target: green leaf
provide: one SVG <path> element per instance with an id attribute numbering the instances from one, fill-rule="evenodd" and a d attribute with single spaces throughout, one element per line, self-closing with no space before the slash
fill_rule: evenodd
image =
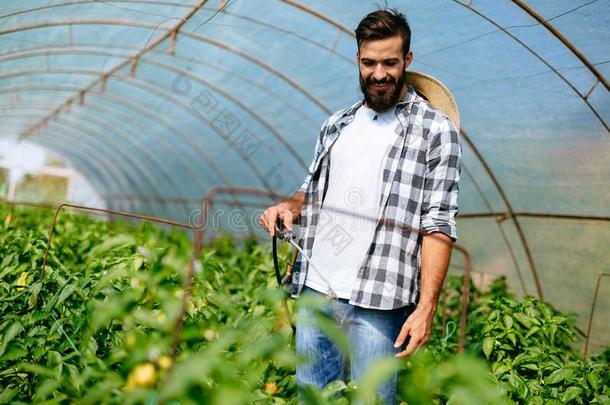
<path id="1" fill-rule="evenodd" d="M 529 389 L 524 381 L 520 376 L 513 372 L 511 372 L 508 378 L 509 383 L 514 389 L 517 394 L 520 398 L 525 399 L 529 393 Z"/>
<path id="2" fill-rule="evenodd" d="M 13 260 L 16 254 L 15 252 L 9 254 L 4 257 L 1 264 L 0 265 L 0 269 L 3 269 L 9 265 Z"/>
<path id="3" fill-rule="evenodd" d="M 503 322 L 505 326 L 507 329 L 511 329 L 513 325 L 513 318 L 509 315 L 504 315 L 503 318 Z"/>
<path id="4" fill-rule="evenodd" d="M 524 337 L 524 339 L 528 339 L 531 336 L 536 333 L 540 330 L 540 327 L 536 326 L 535 326 L 531 328 Z"/>
<path id="5" fill-rule="evenodd" d="M 536 364 L 532 363 L 526 363 L 528 364 L 523 364 L 519 366 L 526 369 L 537 371 L 538 370 L 538 366 Z"/>
<path id="6" fill-rule="evenodd" d="M 515 313 L 513 316 L 514 318 L 524 326 L 529 329 L 531 326 L 531 321 L 529 317 L 526 314 L 522 313 Z"/>
<path id="7" fill-rule="evenodd" d="M 42 290 L 42 283 L 39 281 L 31 285 L 30 290 L 30 295 L 28 298 L 28 305 L 31 307 L 35 306 L 38 301 L 38 296 L 40 293 L 41 288 Z"/>
<path id="8" fill-rule="evenodd" d="M 114 237 L 106 239 L 103 243 L 94 247 L 90 253 L 90 258 L 102 258 L 108 253 L 115 250 L 118 250 L 135 245 L 136 242 L 135 239 L 132 235 L 125 234 L 121 234 Z"/>
<path id="9" fill-rule="evenodd" d="M 19 346 L 13 345 L 9 345 L 8 349 L 5 352 L 1 357 L 0 355 L 0 361 L 4 361 L 15 360 L 20 358 L 23 357 L 28 354 L 28 351 L 23 348 Z"/>
<path id="10" fill-rule="evenodd" d="M 567 403 L 579 397 L 582 393 L 582 388 L 576 386 L 572 386 L 567 388 L 561 396 L 561 398 L 560 398 L 562 402 Z"/>
<path id="11" fill-rule="evenodd" d="M 3 388 L 0 392 L 0 403 L 4 404 L 6 403 L 10 403 L 13 398 L 20 392 L 17 388 L 13 388 L 3 387 Z"/>
<path id="12" fill-rule="evenodd" d="M 13 321 L 5 330 L 2 336 L 0 347 L 0 357 L 4 354 L 8 344 L 24 329 L 22 323 L 19 321 Z"/>
<path id="13" fill-rule="evenodd" d="M 77 286 L 73 284 L 68 284 L 62 291 L 58 298 L 57 302 L 56 302 L 55 306 L 62 303 L 63 302 L 76 290 Z"/>
<path id="14" fill-rule="evenodd" d="M 556 384 L 572 376 L 573 375 L 573 371 L 568 369 L 562 369 L 564 368 L 556 370 L 552 373 L 551 373 L 549 377 L 544 380 L 546 384 Z"/>
<path id="15" fill-rule="evenodd" d="M 495 337 L 487 337 L 483 339 L 483 351 L 488 359 L 489 359 L 490 356 L 492 352 L 495 341 Z"/>
<path id="16" fill-rule="evenodd" d="M 497 377 L 499 377 L 509 371 L 509 367 L 505 365 L 499 365 L 493 370 L 493 374 Z"/>
<path id="17" fill-rule="evenodd" d="M 588 382 L 594 390 L 596 390 L 600 387 L 601 383 L 601 381 L 599 373 L 594 371 L 594 372 L 587 373 L 586 377 Z"/>
<path id="18" fill-rule="evenodd" d="M 324 398 L 329 399 L 335 394 L 339 392 L 342 392 L 348 389 L 348 387 L 344 381 L 340 380 L 335 380 L 326 385 L 322 391 Z"/>

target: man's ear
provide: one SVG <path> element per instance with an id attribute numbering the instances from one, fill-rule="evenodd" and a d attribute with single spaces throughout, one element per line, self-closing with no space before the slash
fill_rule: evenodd
<path id="1" fill-rule="evenodd" d="M 413 55 L 412 51 L 409 51 L 405 56 L 405 57 L 404 61 L 405 65 L 404 69 L 406 70 L 407 68 L 411 63 L 413 59 Z"/>

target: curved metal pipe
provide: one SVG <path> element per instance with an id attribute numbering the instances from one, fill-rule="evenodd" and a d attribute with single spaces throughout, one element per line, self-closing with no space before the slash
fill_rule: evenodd
<path id="1" fill-rule="evenodd" d="M 156 184 L 152 177 L 148 177 L 148 171 L 144 167 L 137 164 L 137 160 L 130 159 L 130 151 L 123 149 L 122 144 L 112 142 L 115 148 L 122 151 L 123 156 L 126 161 L 133 163 L 140 173 L 149 180 L 150 185 Z M 65 117 L 61 117 L 52 121 L 51 124 L 55 124 L 64 126 L 68 129 L 79 128 L 73 121 L 68 119 Z M 99 134 L 94 130 L 83 125 L 81 120 L 82 134 Z M 96 122 L 98 126 L 108 128 L 108 127 L 105 123 L 93 118 L 89 117 L 89 120 Z M 166 177 L 165 180 L 170 187 L 173 187 L 173 182 L 169 181 Z M 103 137 L 100 133 L 100 138 L 95 137 L 90 138 L 99 141 Z M 155 161 L 154 156 L 151 155 L 147 157 L 151 160 L 149 161 Z M 168 176 L 163 170 L 158 172 L 163 176 Z M 188 207 L 184 206 L 186 216 L 189 212 Z M 138 149 L 138 145 L 134 145 L 136 150 L 143 152 L 145 151 Z M 124 139 L 131 140 L 130 136 Z M 61 122 L 66 120 L 66 124 Z M 77 139 L 82 140 L 82 136 Z M 105 144 L 101 141 L 100 144 Z M 156 195 L 160 196 L 157 192 Z M 113 131 L 109 129 L 111 133 Z M 59 132 L 63 134 L 65 132 Z"/>
<path id="2" fill-rule="evenodd" d="M 167 94 L 159 90 L 155 86 L 156 84 L 151 85 L 141 80 L 135 81 L 132 79 L 126 82 L 129 83 L 136 84 L 137 87 L 141 87 L 151 93 L 156 93 L 160 98 L 171 99 L 174 104 L 182 107 L 180 108 L 188 112 L 197 119 L 206 123 L 208 127 L 213 128 L 212 124 L 208 119 L 197 113 L 190 107 L 186 105 L 180 100 L 170 96 Z M 272 191 L 272 186 L 268 183 L 267 179 L 263 176 L 250 159 L 243 159 L 266 188 Z M 23 87 L 28 90 L 37 88 L 41 89 L 45 88 L 52 89 L 65 89 L 69 92 L 72 88 L 65 86 L 45 86 L 39 85 L 35 86 L 31 85 L 29 86 L 15 86 L 12 88 L 4 89 L 0 89 L 0 93 L 7 92 L 7 93 L 18 87 Z M 214 131 L 215 133 L 233 148 L 233 145 L 226 139 L 225 139 Z M 116 76 L 112 76 L 116 79 L 123 81 L 129 80 Z M 46 118 L 39 121 L 43 122 L 49 118 Z"/>
<path id="3" fill-rule="evenodd" d="M 107 166 L 101 164 L 101 160 L 92 159 L 90 160 L 84 159 L 77 153 L 73 152 L 74 148 L 68 148 L 64 142 L 49 142 L 45 137 L 41 137 L 32 142 L 35 143 L 62 156 L 73 164 L 77 170 L 82 171 L 85 176 L 87 172 L 92 173 L 97 177 L 87 179 L 95 186 L 97 191 L 101 198 L 104 198 L 107 206 L 112 207 L 113 201 L 105 199 L 103 191 L 114 189 L 120 190 L 134 187 L 138 189 L 130 178 L 125 177 L 117 172 L 114 172 L 115 168 L 111 165 Z M 95 150 L 91 150 L 92 154 L 100 153 Z M 132 203 L 127 206 L 132 210 Z M 124 181 L 130 182 L 128 186 Z M 90 149 L 88 146 L 84 149 Z"/>
<path id="4" fill-rule="evenodd" d="M 522 244 L 535 282 L 538 295 L 542 300 L 544 298 L 543 291 L 533 259 L 533 257 L 523 231 L 515 214 L 511 204 L 505 192 L 501 186 L 490 166 L 472 141 L 470 137 L 462 126 L 460 130 L 463 138 L 468 144 L 470 148 L 481 163 L 499 193 L 502 200 L 506 206 L 509 216 L 512 220 L 515 226 L 517 233 Z"/>
<path id="5" fill-rule="evenodd" d="M 152 179 L 145 175 L 145 170 L 137 163 L 126 154 L 122 147 L 118 147 L 120 160 L 115 159 L 116 153 L 112 153 L 110 146 L 94 137 L 90 139 L 96 139 L 97 147 L 89 146 L 87 143 L 78 143 L 82 138 L 83 131 L 74 130 L 72 126 L 57 122 L 53 123 L 63 127 L 59 132 L 55 132 L 48 128 L 36 137 L 45 137 L 51 142 L 58 142 L 62 140 L 62 136 L 68 136 L 74 139 L 72 142 L 65 142 L 69 145 L 76 147 L 72 150 L 85 149 L 89 149 L 89 155 L 94 156 L 99 155 L 104 157 L 98 160 L 112 162 L 111 168 L 125 168 L 124 163 L 128 162 L 133 166 L 134 170 L 122 169 L 114 174 L 118 180 L 123 176 L 131 183 L 122 189 L 128 190 L 131 188 L 138 190 L 140 194 L 145 194 L 136 184 L 141 184 L 131 177 L 131 173 L 141 173 L 146 179 L 150 190 L 155 196 L 160 197 L 159 191 Z M 168 213 L 168 205 L 162 205 L 163 209 Z M 148 209 L 154 208 L 149 205 Z M 49 136 L 54 133 L 54 137 Z"/>
<path id="6" fill-rule="evenodd" d="M 307 170 L 307 165 L 294 149 L 274 127 L 261 116 L 238 99 L 211 82 L 200 78 L 186 70 L 168 65 L 152 60 L 144 59 L 143 61 L 149 64 L 160 67 L 163 70 L 172 72 L 209 87 L 231 101 L 243 110 L 248 112 L 251 116 L 272 134 L 279 142 L 294 158 L 299 163 L 303 169 Z M 100 74 L 98 71 L 75 69 L 50 69 L 45 69 L 19 70 L 21 71 L 0 75 L 0 79 L 24 76 L 42 75 L 51 74 L 64 74 L 69 75 L 78 74 L 96 76 Z M 135 82 L 142 81 L 158 87 L 164 90 L 169 90 L 159 85 L 153 81 L 134 78 L 128 79 Z M 109 76 L 116 79 L 125 80 L 120 76 Z"/>
<path id="7" fill-rule="evenodd" d="M 534 9 L 522 0 L 511 0 L 544 27 L 554 36 L 562 42 L 587 68 L 597 79 L 597 80 L 603 84 L 607 91 L 610 91 L 609 83 L 603 75 L 585 56 L 579 49 L 558 30 L 545 19 Z"/>
<path id="8" fill-rule="evenodd" d="M 0 30 L 0 35 L 8 33 L 18 32 L 31 29 L 52 27 L 68 25 L 116 25 L 153 30 L 157 29 L 166 31 L 167 32 L 151 43 L 127 60 L 118 64 L 105 73 L 88 85 L 80 90 L 85 92 L 95 86 L 102 80 L 102 76 L 106 76 L 111 75 L 123 68 L 129 66 L 132 62 L 136 62 L 144 54 L 168 38 L 177 28 L 168 28 L 151 24 L 128 20 L 114 20 L 90 19 L 88 20 L 70 20 L 48 21 L 43 23 L 31 24 L 27 24 L 2 30 Z M 315 104 L 323 111 L 330 114 L 332 112 L 319 100 L 291 78 L 255 57 L 245 52 L 235 49 L 224 43 L 215 39 L 209 38 L 195 32 L 181 31 L 179 35 L 193 38 L 229 52 L 241 57 L 253 63 L 289 84 L 296 89 Z"/>
<path id="9" fill-rule="evenodd" d="M 124 49 L 134 51 L 134 47 L 105 44 L 102 51 L 98 51 L 87 49 L 83 50 L 75 49 L 79 47 L 96 48 L 102 46 L 98 44 L 74 43 L 69 45 L 63 45 L 32 47 L 15 51 L 0 54 L 0 63 L 4 60 L 14 60 L 33 56 L 64 55 L 68 54 L 85 55 L 112 56 L 117 57 L 129 57 L 129 55 L 108 52 L 108 49 Z M 227 69 L 222 65 L 213 64 L 207 61 L 174 54 L 171 58 L 178 60 L 203 66 L 214 70 L 223 72 L 237 78 L 255 88 L 259 91 L 279 100 L 305 121 L 309 122 L 316 128 L 320 125 L 313 121 L 296 106 L 292 105 L 291 99 L 279 98 L 275 93 L 271 93 L 266 87 L 237 72 Z M 154 59 L 150 59 L 144 56 L 139 59 L 140 61 L 163 68 L 167 66 L 177 67 L 175 66 L 166 64 Z M 154 56 L 163 54 L 151 51 L 150 53 Z M 179 69 L 188 72 L 188 69 Z"/>
<path id="10" fill-rule="evenodd" d="M 223 171 L 207 153 L 196 144 L 191 141 L 189 137 L 176 128 L 167 120 L 161 115 L 156 115 L 141 107 L 137 104 L 124 97 L 117 95 L 105 92 L 90 91 L 89 94 L 99 97 L 113 103 L 117 103 L 129 109 L 134 112 L 147 118 L 158 122 L 162 126 L 168 128 L 171 132 L 176 134 L 200 154 L 213 170 L 226 185 L 230 183 Z M 34 90 L 38 88 L 64 91 L 56 86 L 19 86 L 16 91 L 23 91 Z M 65 91 L 72 91 L 72 88 L 67 88 Z M 0 89 L 0 94 L 6 91 Z M 236 200 L 237 204 L 240 201 Z"/>
<path id="11" fill-rule="evenodd" d="M 82 146 L 83 135 L 87 135 L 89 139 L 94 140 L 105 147 L 109 147 L 109 152 L 119 151 L 121 157 L 133 167 L 135 173 L 139 173 L 138 178 L 146 179 L 149 186 L 154 195 L 158 197 L 162 196 L 162 190 L 158 185 L 156 177 L 150 176 L 149 171 L 146 166 L 140 164 L 140 160 L 132 158 L 132 154 L 137 150 L 140 154 L 147 155 L 148 151 L 138 149 L 136 145 L 131 142 L 136 148 L 133 150 L 129 150 L 123 147 L 122 143 L 116 142 L 110 137 L 104 137 L 104 133 L 98 132 L 94 129 L 88 128 L 81 123 L 77 125 L 64 117 L 53 120 L 52 124 L 64 127 L 55 138 L 65 134 L 67 135 L 69 130 L 75 129 L 82 135 L 75 135 L 75 140 Z M 159 171 L 159 173 L 164 179 L 168 186 L 176 192 L 177 190 L 174 185 L 167 176 L 166 171 Z M 110 131 L 108 126 L 90 117 L 90 120 L 97 123 L 98 127 L 105 127 Z M 185 215 L 189 215 L 189 206 L 183 205 Z M 148 155 L 149 162 L 155 162 L 154 156 Z M 67 121 L 66 125 L 61 121 Z M 163 208 L 168 209 L 165 204 Z M 113 155 L 110 152 L 108 156 Z M 131 173 L 129 170 L 125 173 Z"/>
<path id="12" fill-rule="evenodd" d="M 543 57 L 506 29 L 497 23 L 492 19 L 469 5 L 465 4 L 458 0 L 452 0 L 456 3 L 471 11 L 492 24 L 512 39 L 523 47 L 539 60 L 552 71 L 578 95 L 589 108 L 598 120 L 604 127 L 609 134 L 610 132 L 610 128 L 606 122 L 588 100 L 588 98 L 581 94 L 572 83 L 548 62 Z"/>

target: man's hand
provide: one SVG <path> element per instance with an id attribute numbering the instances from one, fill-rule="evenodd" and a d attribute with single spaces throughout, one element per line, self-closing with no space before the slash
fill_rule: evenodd
<path id="1" fill-rule="evenodd" d="M 275 226 L 278 217 L 283 221 L 284 225 L 288 230 L 292 231 L 292 225 L 299 217 L 304 198 L 304 192 L 297 192 L 293 198 L 284 201 L 268 208 L 264 211 L 259 220 L 259 223 L 272 237 L 275 233 Z"/>
<path id="2" fill-rule="evenodd" d="M 411 338 L 405 350 L 396 354 L 395 357 L 405 357 L 407 356 L 425 344 L 429 339 L 436 310 L 434 306 L 418 306 L 407 319 L 403 325 L 401 330 L 395 342 L 394 347 L 400 347 L 405 341 L 408 336 Z"/>

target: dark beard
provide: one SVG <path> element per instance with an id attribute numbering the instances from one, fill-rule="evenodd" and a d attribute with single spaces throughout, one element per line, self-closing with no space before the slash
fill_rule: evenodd
<path id="1" fill-rule="evenodd" d="M 384 82 L 390 82 L 390 87 L 382 93 L 372 88 L 372 84 L 377 81 L 371 78 L 365 81 L 359 72 L 359 77 L 360 87 L 368 107 L 379 113 L 383 112 L 396 105 L 399 100 L 401 91 L 403 86 L 406 81 L 406 70 L 402 70 L 401 76 L 398 81 L 395 81 L 393 77 L 389 76 Z"/>

